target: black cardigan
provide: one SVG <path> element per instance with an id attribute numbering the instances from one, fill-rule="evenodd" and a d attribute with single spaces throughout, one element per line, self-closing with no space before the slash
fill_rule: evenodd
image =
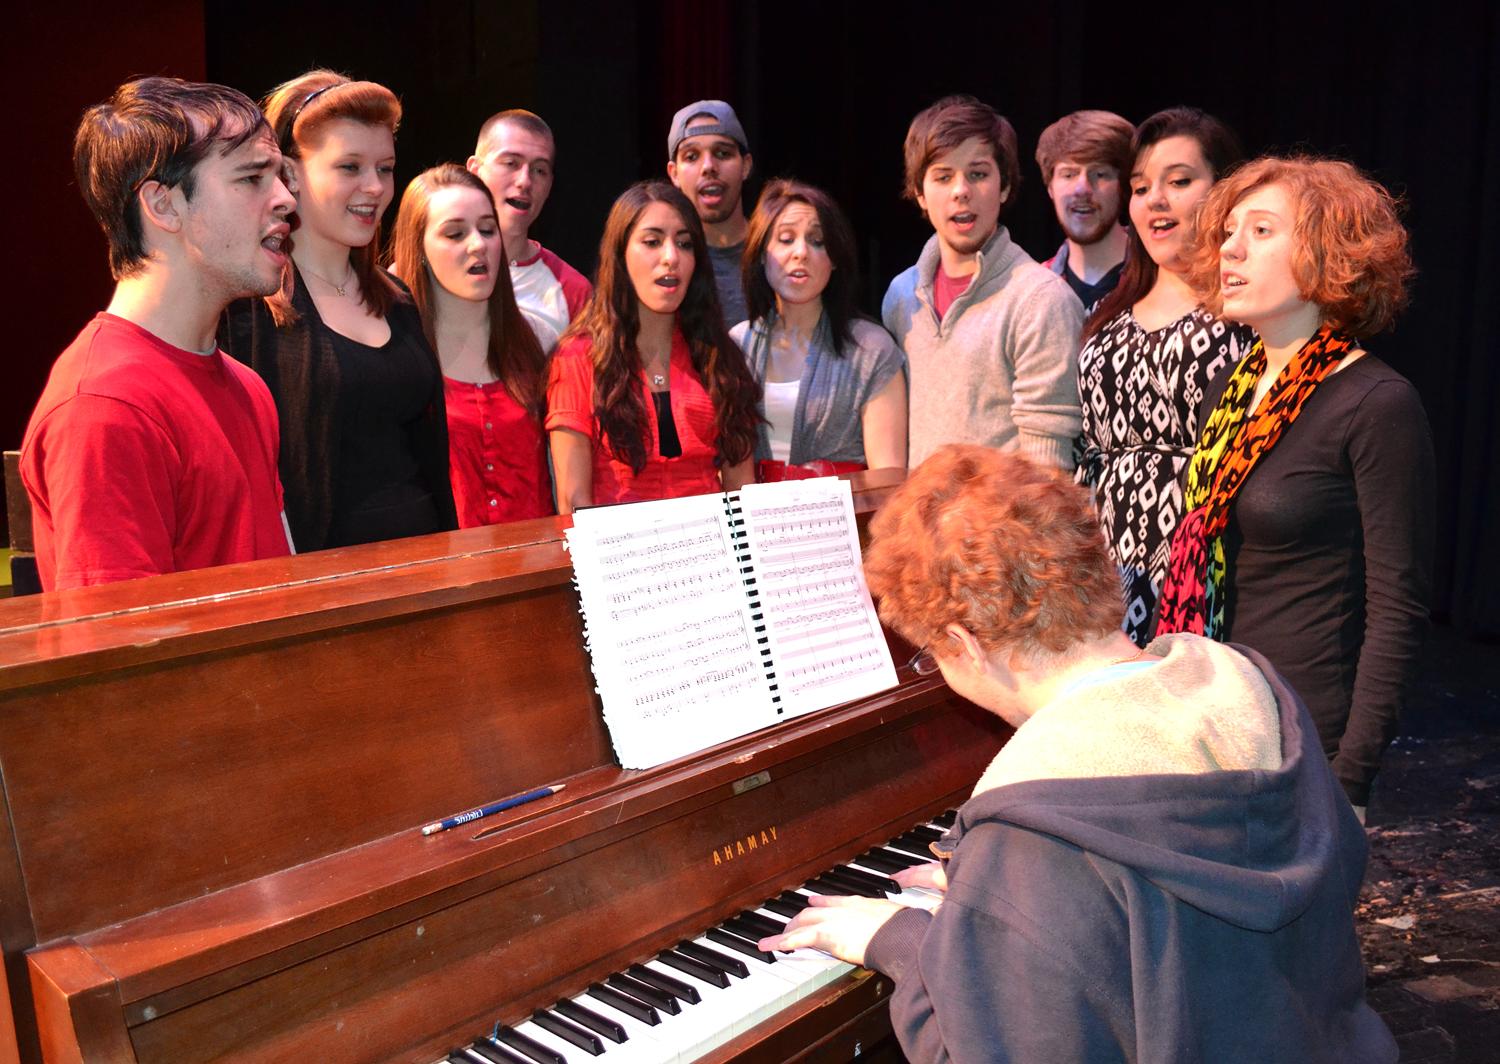
<path id="1" fill-rule="evenodd" d="M 321 318 L 303 280 L 297 274 L 291 300 L 299 319 L 278 330 L 263 298 L 237 300 L 225 312 L 219 332 L 220 346 L 230 355 L 252 367 L 264 379 L 276 402 L 280 423 L 280 467 L 287 516 L 295 547 L 301 553 L 327 547 L 340 471 L 340 453 L 342 397 L 339 368 L 330 331 Z M 412 435 L 417 461 L 445 530 L 459 527 L 449 477 L 449 453 L 442 376 L 438 361 L 424 338 L 420 317 L 404 286 L 393 278 L 401 293 L 386 315 L 392 330 L 417 336 L 437 367 L 436 385 L 424 415 Z"/>

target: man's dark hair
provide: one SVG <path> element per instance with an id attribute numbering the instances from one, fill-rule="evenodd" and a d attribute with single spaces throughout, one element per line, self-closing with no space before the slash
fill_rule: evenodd
<path id="1" fill-rule="evenodd" d="M 110 269 L 117 280 L 141 270 L 147 257 L 137 193 L 148 180 L 181 189 L 190 200 L 195 190 L 195 167 L 217 146 L 224 155 L 258 136 L 270 137 L 270 130 L 256 105 L 241 92 L 221 85 L 187 82 L 176 78 L 148 77 L 123 84 L 108 101 L 89 108 L 82 117 L 74 141 L 74 168 L 80 192 L 108 238 Z"/>

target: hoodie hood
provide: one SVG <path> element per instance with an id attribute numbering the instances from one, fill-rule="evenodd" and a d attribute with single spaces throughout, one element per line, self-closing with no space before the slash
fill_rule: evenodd
<path id="1" fill-rule="evenodd" d="M 950 853 L 964 834 L 985 823 L 1007 824 L 1050 835 L 1135 871 L 1163 891 L 1230 924 L 1254 931 L 1275 931 L 1302 916 L 1330 875 L 1341 879 L 1352 907 L 1367 853 L 1365 839 L 1350 808 L 1334 785 L 1313 724 L 1300 700 L 1263 657 L 1246 647 L 1225 647 L 1194 635 L 1158 638 L 1149 649 L 1165 657 L 1153 667 L 1076 689 L 1038 712 L 1001 751 L 939 848 Z M 1055 763 L 1060 745 L 1064 763 L 1044 766 L 1048 779 L 1027 768 L 1027 747 L 1051 751 Z M 1276 727 L 1275 747 L 1266 749 L 1267 732 L 1252 722 L 1262 708 Z M 1086 739 L 1068 744 L 1066 734 L 1083 735 L 1078 723 L 1086 719 L 1093 726 Z M 1186 734 L 1177 751 L 1162 755 L 1163 743 Z M 1216 768 L 1225 763 L 1256 767 Z"/>

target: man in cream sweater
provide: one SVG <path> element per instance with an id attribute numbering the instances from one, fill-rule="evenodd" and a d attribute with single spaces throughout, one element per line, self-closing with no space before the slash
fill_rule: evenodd
<path id="1" fill-rule="evenodd" d="M 944 442 L 967 442 L 1020 451 L 1038 461 L 1066 469 L 1073 467 L 1073 441 L 1082 428 L 1075 368 L 1083 310 L 1064 282 L 1015 245 L 999 221 L 1002 206 L 1013 198 L 1019 176 L 1016 134 L 1006 119 L 971 96 L 954 96 L 938 101 L 914 118 L 905 141 L 906 193 L 926 215 L 935 230 L 915 265 L 893 279 L 883 302 L 882 321 L 908 355 L 910 384 L 910 460 L 913 467 Z"/>

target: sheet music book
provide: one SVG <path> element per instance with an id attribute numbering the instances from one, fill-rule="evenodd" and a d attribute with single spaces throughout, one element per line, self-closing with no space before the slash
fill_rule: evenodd
<path id="1" fill-rule="evenodd" d="M 585 621 L 585 637 L 611 738 L 622 768 L 647 768 L 803 714 L 882 691 L 896 684 L 895 670 L 864 579 L 852 497 L 847 481 L 826 478 L 746 486 L 742 491 L 578 511 L 566 536 Z"/>

